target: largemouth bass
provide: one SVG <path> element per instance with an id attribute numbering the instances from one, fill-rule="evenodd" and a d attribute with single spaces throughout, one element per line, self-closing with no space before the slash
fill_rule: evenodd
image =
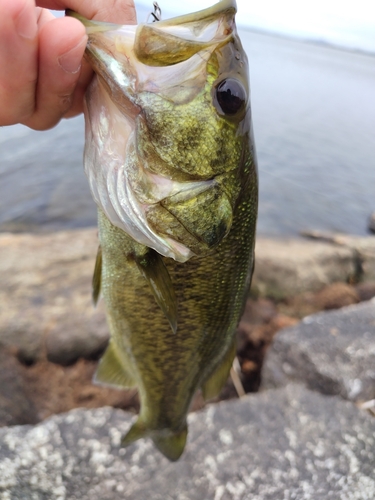
<path id="1" fill-rule="evenodd" d="M 217 395 L 227 379 L 235 354 L 235 330 L 242 313 L 252 274 L 258 191 L 256 162 L 252 133 L 247 59 L 235 27 L 235 0 L 223 0 L 210 8 L 191 14 L 149 24 L 125 26 L 90 21 L 68 11 L 84 23 L 88 34 L 86 57 L 96 74 L 86 94 L 86 137 L 84 163 L 93 196 L 99 208 L 99 248 L 93 281 L 95 302 L 101 291 L 104 298 L 111 335 L 110 343 L 100 362 L 95 378 L 97 382 L 123 387 L 138 387 L 141 405 L 140 415 L 121 443 L 127 445 L 142 437 L 150 437 L 161 452 L 171 460 L 177 460 L 184 450 L 187 434 L 187 413 L 193 396 L 200 387 L 206 400 Z"/>

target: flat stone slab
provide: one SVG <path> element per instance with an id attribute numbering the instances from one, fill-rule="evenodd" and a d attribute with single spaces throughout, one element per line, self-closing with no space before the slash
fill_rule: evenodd
<path id="1" fill-rule="evenodd" d="M 375 280 L 375 236 L 369 236 L 366 237 L 354 235 L 338 233 L 328 233 L 317 231 L 309 231 L 301 233 L 312 240 L 324 241 L 332 245 L 333 246 L 345 248 L 351 250 L 356 261 L 357 271 L 360 275 L 361 281 L 371 281 Z"/>
<path id="2" fill-rule="evenodd" d="M 306 291 L 313 292 L 318 291 L 328 285 L 337 282 L 354 282 L 358 281 L 369 282 L 375 280 L 375 236 L 362 237 L 328 233 L 308 232 L 309 239 L 257 237 L 255 251 L 256 259 L 252 285 L 253 290 L 264 296 L 280 299 L 290 297 Z"/>
<path id="3" fill-rule="evenodd" d="M 125 499 L 180 500 L 328 500 L 373 500 L 375 496 L 375 419 L 352 403 L 306 390 L 303 386 L 291 384 L 287 387 L 209 406 L 204 411 L 189 415 L 189 434 L 187 448 L 179 462 L 171 463 L 156 451 L 149 440 L 142 440 L 126 449 L 119 448 L 120 437 L 129 428 L 131 417 L 121 411 L 108 408 L 89 410 L 78 409 L 66 414 L 55 416 L 38 425 L 0 429 L 0 499 L 5 500 L 27 499 L 34 500 L 121 500 Z"/>
<path id="4" fill-rule="evenodd" d="M 310 389 L 329 395 L 339 395 L 346 399 L 354 401 L 367 401 L 375 398 L 375 298 L 370 301 L 346 307 L 336 311 L 319 313 L 306 317 L 296 326 L 280 331 L 276 336 L 273 344 L 267 354 L 262 373 L 262 389 L 284 386 L 294 380 L 304 384 Z"/>
<path id="5" fill-rule="evenodd" d="M 91 358 L 105 348 L 109 335 L 102 303 L 95 311 L 91 298 L 91 282 L 98 244 L 97 229 L 65 231 L 42 235 L 20 234 L 0 234 L 0 273 L 1 277 L 0 290 L 0 348 L 12 348 L 18 350 L 19 357 L 27 362 L 32 363 L 45 356 L 51 361 L 63 364 L 73 363 L 80 357 Z"/>
<path id="6" fill-rule="evenodd" d="M 318 291 L 327 285 L 336 282 L 346 282 L 356 274 L 356 264 L 352 249 L 319 241 L 312 241 L 301 239 L 278 239 L 262 237 L 257 239 L 255 249 L 256 260 L 252 282 L 252 289 L 257 291 L 262 296 L 280 299 L 293 296 L 306 291 Z"/>

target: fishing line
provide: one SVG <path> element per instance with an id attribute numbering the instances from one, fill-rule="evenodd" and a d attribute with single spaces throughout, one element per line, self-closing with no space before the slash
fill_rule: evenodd
<path id="1" fill-rule="evenodd" d="M 162 17 L 162 13 L 161 9 L 156 1 L 153 3 L 154 10 L 153 11 L 149 13 L 146 23 L 148 23 L 151 16 L 153 18 L 152 22 L 156 22 L 161 21 Z"/>

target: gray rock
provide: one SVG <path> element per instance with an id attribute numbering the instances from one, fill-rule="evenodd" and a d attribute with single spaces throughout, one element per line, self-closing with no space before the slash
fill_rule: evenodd
<path id="1" fill-rule="evenodd" d="M 304 384 L 309 388 L 330 395 L 339 395 L 344 398 L 355 401 L 365 401 L 375 398 L 375 299 L 368 302 L 350 306 L 337 311 L 320 313 L 306 317 L 303 321 L 295 326 L 279 332 L 267 354 L 262 374 L 262 388 L 280 387 L 292 381 L 298 381 Z"/>
<path id="2" fill-rule="evenodd" d="M 75 410 L 66 414 L 53 417 L 39 425 L 0 429 L 0 499 L 5 500 L 92 500 L 154 499 L 199 500 L 205 499 L 226 500 L 328 500 L 373 500 L 375 496 L 375 419 L 352 404 L 335 397 L 327 397 L 308 391 L 297 385 L 291 385 L 286 388 L 267 392 L 210 406 L 203 411 L 189 416 L 190 429 L 187 449 L 178 463 L 170 463 L 156 451 L 148 440 L 142 440 L 126 449 L 119 448 L 120 436 L 129 428 L 130 416 L 120 411 L 107 408 L 92 410 Z"/>
<path id="3" fill-rule="evenodd" d="M 49 360 L 64 364 L 71 363 L 80 357 L 90 358 L 103 349 L 108 339 L 108 333 L 103 308 L 93 309 L 91 298 L 91 281 L 98 242 L 95 228 L 90 230 L 68 231 L 36 236 L 27 234 L 0 234 L 0 273 L 1 277 L 0 296 L 0 347 L 10 347 L 18 349 L 19 357 L 28 362 L 33 362 L 46 355 Z"/>
<path id="4" fill-rule="evenodd" d="M 368 223 L 368 228 L 369 232 L 374 233 L 375 233 L 375 212 L 374 212 L 370 215 Z"/>
<path id="5" fill-rule="evenodd" d="M 256 259 L 252 285 L 252 289 L 257 291 L 262 296 L 272 297 L 278 299 L 293 296 L 306 291 L 317 291 L 329 284 L 336 282 L 346 282 L 356 274 L 356 264 L 353 249 L 328 243 L 295 239 L 274 239 L 261 237 L 256 240 Z"/>

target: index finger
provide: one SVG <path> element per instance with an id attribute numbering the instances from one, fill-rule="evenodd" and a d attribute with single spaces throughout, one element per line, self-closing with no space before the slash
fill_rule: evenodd
<path id="1" fill-rule="evenodd" d="M 55 10 L 64 10 L 68 8 L 77 12 L 89 19 L 112 22 L 119 24 L 136 24 L 136 12 L 133 0 L 36 0 L 37 6 Z M 72 96 L 72 105 L 69 111 L 64 116 L 71 117 L 83 111 L 83 97 L 86 89 L 92 77 L 92 71 L 88 64 L 83 61 L 81 73 L 74 92 Z"/>
<path id="2" fill-rule="evenodd" d="M 0 125 L 10 125 L 31 115 L 34 110 L 34 96 L 37 79 L 37 56 L 38 52 L 37 29 L 37 16 L 33 2 L 29 0 L 0 0 L 0 31 L 1 35 L 0 52 L 0 101 L 1 105 L 0 114 Z"/>
<path id="3" fill-rule="evenodd" d="M 57 10 L 64 10 L 68 8 L 77 12 L 89 19 L 94 19 L 117 23 L 132 24 L 136 24 L 136 12 L 134 2 L 133 0 L 36 0 L 36 6 Z"/>

